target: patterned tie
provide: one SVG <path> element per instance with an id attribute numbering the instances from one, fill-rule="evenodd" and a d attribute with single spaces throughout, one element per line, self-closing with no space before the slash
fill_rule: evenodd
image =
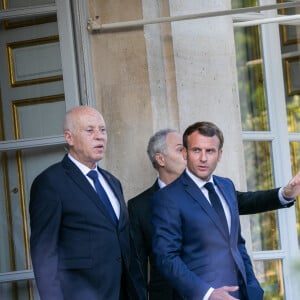
<path id="1" fill-rule="evenodd" d="M 96 170 L 92 170 L 88 172 L 87 175 L 89 177 L 93 180 L 97 193 L 99 197 L 105 206 L 107 210 L 115 224 L 119 223 L 118 222 L 118 220 L 114 210 L 110 201 L 107 195 L 98 178 L 98 174 Z"/>
<path id="2" fill-rule="evenodd" d="M 227 228 L 227 233 L 228 231 L 228 226 L 227 221 L 222 204 L 220 199 L 214 188 L 213 184 L 211 182 L 207 182 L 204 186 L 208 191 L 210 201 L 212 206 L 215 210 L 219 216 L 224 228 Z"/>

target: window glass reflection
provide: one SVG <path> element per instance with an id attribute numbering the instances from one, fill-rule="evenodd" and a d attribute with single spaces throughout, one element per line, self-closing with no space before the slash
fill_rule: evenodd
<path id="1" fill-rule="evenodd" d="M 300 49 L 299 45 L 300 39 L 300 26 L 298 20 L 297 22 L 286 24 L 279 24 L 280 33 L 282 60 L 283 71 L 285 88 L 285 99 L 287 112 L 288 128 L 288 132 L 300 132 L 300 89 L 299 73 L 300 67 Z M 292 7 L 278 10 L 278 13 L 282 15 L 295 15 L 300 13 L 300 7 Z M 279 3 L 288 2 L 284 0 L 279 0 L 277 2 Z"/>
<path id="2" fill-rule="evenodd" d="M 244 151 L 246 159 L 245 164 L 246 162 L 247 188 L 249 190 L 265 190 L 274 187 L 273 178 L 273 167 L 271 159 L 271 143 L 266 141 L 244 141 Z M 278 229 L 277 214 L 274 210 L 269 212 L 249 216 L 250 217 L 252 245 L 254 251 L 273 250 L 280 248 L 279 231 Z"/>
<path id="3" fill-rule="evenodd" d="M 24 281 L 20 281 L 8 283 L 1 283 L 0 286 L 0 293 L 1 299 L 6 300 L 27 300 L 40 299 L 38 295 L 37 290 L 33 288 L 36 286 L 35 281 L 36 280 L 22 280 Z"/>
<path id="4" fill-rule="evenodd" d="M 259 30 L 257 26 L 242 28 L 235 28 L 235 39 L 237 63 L 237 67 L 239 88 L 240 107 L 241 113 L 242 129 L 248 131 L 265 131 L 269 130 L 269 123 L 267 111 L 267 106 L 264 75 L 263 68 L 263 63 L 261 55 L 260 37 Z"/>
<path id="5" fill-rule="evenodd" d="M 292 168 L 293 174 L 295 174 L 299 171 L 300 159 L 300 142 L 291 142 L 290 144 L 290 148 L 292 164 Z M 297 200 L 295 203 L 297 225 L 298 241 L 298 245 L 300 249 L 300 195 L 299 197 L 298 195 Z"/>
<path id="6" fill-rule="evenodd" d="M 284 300 L 284 285 L 282 271 L 282 260 L 267 260 L 265 261 L 254 261 L 253 265 L 255 273 L 261 285 L 264 290 L 264 300 Z"/>

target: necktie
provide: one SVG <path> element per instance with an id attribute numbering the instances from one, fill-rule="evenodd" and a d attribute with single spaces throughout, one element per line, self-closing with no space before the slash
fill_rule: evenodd
<path id="1" fill-rule="evenodd" d="M 92 170 L 88 172 L 87 175 L 89 177 L 93 180 L 97 193 L 99 197 L 105 206 L 108 212 L 115 223 L 116 225 L 118 222 L 118 220 L 114 210 L 110 201 L 107 195 L 98 178 L 98 174 L 96 170 Z"/>
<path id="2" fill-rule="evenodd" d="M 227 221 L 223 207 L 220 199 L 214 188 L 213 184 L 211 182 L 207 182 L 204 186 L 208 191 L 210 201 L 212 206 L 215 210 L 219 216 L 224 227 L 225 228 L 227 228 L 227 233 L 228 231 L 228 226 Z"/>

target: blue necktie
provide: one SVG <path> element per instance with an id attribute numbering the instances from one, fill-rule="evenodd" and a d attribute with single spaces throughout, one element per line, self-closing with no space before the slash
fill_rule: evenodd
<path id="1" fill-rule="evenodd" d="M 107 210 L 116 225 L 118 222 L 118 220 L 114 210 L 110 201 L 107 195 L 98 178 L 98 174 L 96 170 L 92 170 L 88 172 L 87 175 L 89 177 L 93 180 L 97 193 L 99 197 L 105 206 Z"/>
<path id="2" fill-rule="evenodd" d="M 219 216 L 222 223 L 225 229 L 226 227 L 227 231 L 228 233 L 228 226 L 227 221 L 223 207 L 220 199 L 214 188 L 213 184 L 211 182 L 207 182 L 204 186 L 208 191 L 210 201 L 212 206 L 215 210 Z"/>

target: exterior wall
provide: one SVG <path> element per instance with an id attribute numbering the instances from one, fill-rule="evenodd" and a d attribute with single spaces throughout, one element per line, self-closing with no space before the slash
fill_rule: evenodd
<path id="1" fill-rule="evenodd" d="M 127 200 L 151 185 L 156 175 L 146 155 L 146 148 L 149 137 L 157 130 L 166 127 L 173 127 L 183 132 L 186 127 L 194 122 L 202 120 L 215 122 L 223 131 L 225 138 L 225 143 L 222 160 L 217 169 L 217 174 L 232 178 L 238 189 L 245 188 L 245 182 L 239 106 L 235 61 L 235 52 L 232 21 L 230 16 L 149 25 L 134 29 L 92 34 L 91 40 L 97 107 L 103 114 L 107 124 L 109 142 L 108 149 L 103 166 L 116 175 L 122 182 Z M 230 0 L 203 1 L 193 0 L 188 1 L 174 0 L 141 0 L 115 1 L 100 0 L 89 2 L 90 17 L 99 16 L 99 22 L 103 24 L 125 21 L 156 18 L 162 16 L 186 15 L 210 11 L 230 9 Z"/>

